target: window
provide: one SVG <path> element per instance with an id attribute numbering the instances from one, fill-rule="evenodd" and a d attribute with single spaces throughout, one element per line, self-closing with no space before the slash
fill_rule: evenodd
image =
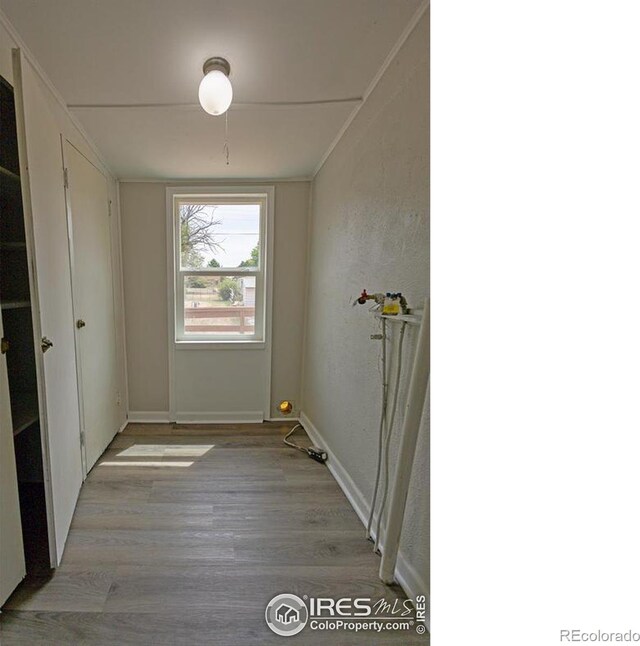
<path id="1" fill-rule="evenodd" d="M 265 340 L 267 258 L 268 250 L 266 243 L 268 193 L 235 194 L 227 193 L 181 192 L 177 189 L 169 189 L 172 216 L 173 244 L 175 327 L 175 342 L 261 342 Z"/>

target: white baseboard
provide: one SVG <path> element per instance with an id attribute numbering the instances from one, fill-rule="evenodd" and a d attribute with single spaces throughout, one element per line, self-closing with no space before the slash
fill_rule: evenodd
<path id="1" fill-rule="evenodd" d="M 264 420 L 264 413 L 260 411 L 220 412 L 205 411 L 196 413 L 176 413 L 176 424 L 258 424 Z M 169 411 L 129 411 L 129 422 L 139 424 L 157 424 L 168 423 L 172 421 Z M 280 418 L 273 418 L 269 421 L 281 421 Z M 294 422 L 298 419 L 292 419 Z"/>
<path id="2" fill-rule="evenodd" d="M 132 423 L 166 423 L 170 422 L 170 416 L 168 411 L 129 411 L 128 416 L 128 421 Z"/>
<path id="3" fill-rule="evenodd" d="M 321 433 L 304 412 L 300 412 L 300 421 L 314 445 L 321 447 L 327 452 L 328 457 L 326 465 L 352 506 L 362 523 L 366 527 L 370 511 L 370 505 Z M 399 551 L 394 576 L 396 580 L 408 596 L 414 600 L 419 595 L 426 594 L 427 616 L 426 626 L 430 629 L 429 610 L 430 606 L 426 583 L 423 579 L 405 558 L 403 554 Z M 376 526 L 377 516 L 372 524 L 373 531 Z M 384 552 L 384 544 L 380 543 L 380 550 Z M 375 539 L 375 531 L 373 533 Z"/>
<path id="4" fill-rule="evenodd" d="M 266 419 L 266 421 L 273 422 L 284 422 L 299 423 L 300 421 L 301 420 L 297 417 L 286 416 L 282 416 L 278 417 L 270 417 Z"/>
<path id="5" fill-rule="evenodd" d="M 130 420 L 126 419 L 125 420 L 122 424 L 117 432 L 117 433 L 121 433 L 126 427 L 128 425 L 129 421 Z"/>
<path id="6" fill-rule="evenodd" d="M 191 423 L 259 423 L 264 421 L 264 415 L 262 411 L 251 411 L 247 412 L 214 412 L 176 413 L 176 423 L 186 424 Z M 169 423 L 171 419 L 168 411 L 130 411 L 128 415 L 128 419 L 119 431 L 122 431 L 128 422 L 135 423 Z M 288 422 L 299 423 L 299 418 L 286 416 L 268 418 L 267 421 L 278 422 Z"/>
<path id="7" fill-rule="evenodd" d="M 300 412 L 300 420 L 305 430 L 315 446 L 321 447 L 327 452 L 328 458 L 326 465 L 348 499 L 362 523 L 366 526 L 368 519 L 369 511 L 369 507 L 363 495 L 337 457 L 321 434 L 304 412 Z"/>
<path id="8" fill-rule="evenodd" d="M 253 423 L 261 423 L 264 419 L 264 415 L 263 411 L 242 411 L 238 412 L 176 412 L 176 423 L 185 424 L 193 423 L 196 424 L 224 424 Z"/>

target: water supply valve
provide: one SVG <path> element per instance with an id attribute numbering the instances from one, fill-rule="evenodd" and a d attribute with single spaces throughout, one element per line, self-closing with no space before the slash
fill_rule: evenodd
<path id="1" fill-rule="evenodd" d="M 401 292 L 392 293 L 394 292 L 368 294 L 365 288 L 359 296 L 353 303 L 353 307 L 357 304 L 364 304 L 369 300 L 375 300 L 375 305 L 372 309 L 380 310 L 383 315 L 390 315 L 407 314 L 411 313 L 406 300 Z"/>
<path id="2" fill-rule="evenodd" d="M 377 305 L 382 305 L 384 302 L 385 295 L 381 293 L 372 294 L 368 294 L 366 289 L 363 289 L 361 295 L 354 301 L 353 306 L 357 304 L 365 304 L 369 300 L 375 300 Z"/>

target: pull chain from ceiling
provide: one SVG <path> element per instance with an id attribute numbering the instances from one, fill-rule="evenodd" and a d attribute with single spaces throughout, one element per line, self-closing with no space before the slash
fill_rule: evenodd
<path id="1" fill-rule="evenodd" d="M 228 110 L 225 114 L 225 142 L 223 148 L 223 153 L 226 159 L 226 165 L 229 166 L 229 154 L 228 131 Z"/>

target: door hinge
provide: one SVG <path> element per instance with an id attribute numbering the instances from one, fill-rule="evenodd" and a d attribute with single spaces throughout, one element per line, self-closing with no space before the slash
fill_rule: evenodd
<path id="1" fill-rule="evenodd" d="M 85 447 L 85 433 L 84 431 L 80 431 L 80 438 L 81 446 Z"/>
<path id="2" fill-rule="evenodd" d="M 109 200 L 108 205 L 108 214 L 110 218 L 112 214 L 111 206 L 112 208 L 112 202 L 113 201 Z"/>
<path id="3" fill-rule="evenodd" d="M 69 178 L 68 169 L 66 168 L 64 168 L 64 188 L 69 188 Z"/>

